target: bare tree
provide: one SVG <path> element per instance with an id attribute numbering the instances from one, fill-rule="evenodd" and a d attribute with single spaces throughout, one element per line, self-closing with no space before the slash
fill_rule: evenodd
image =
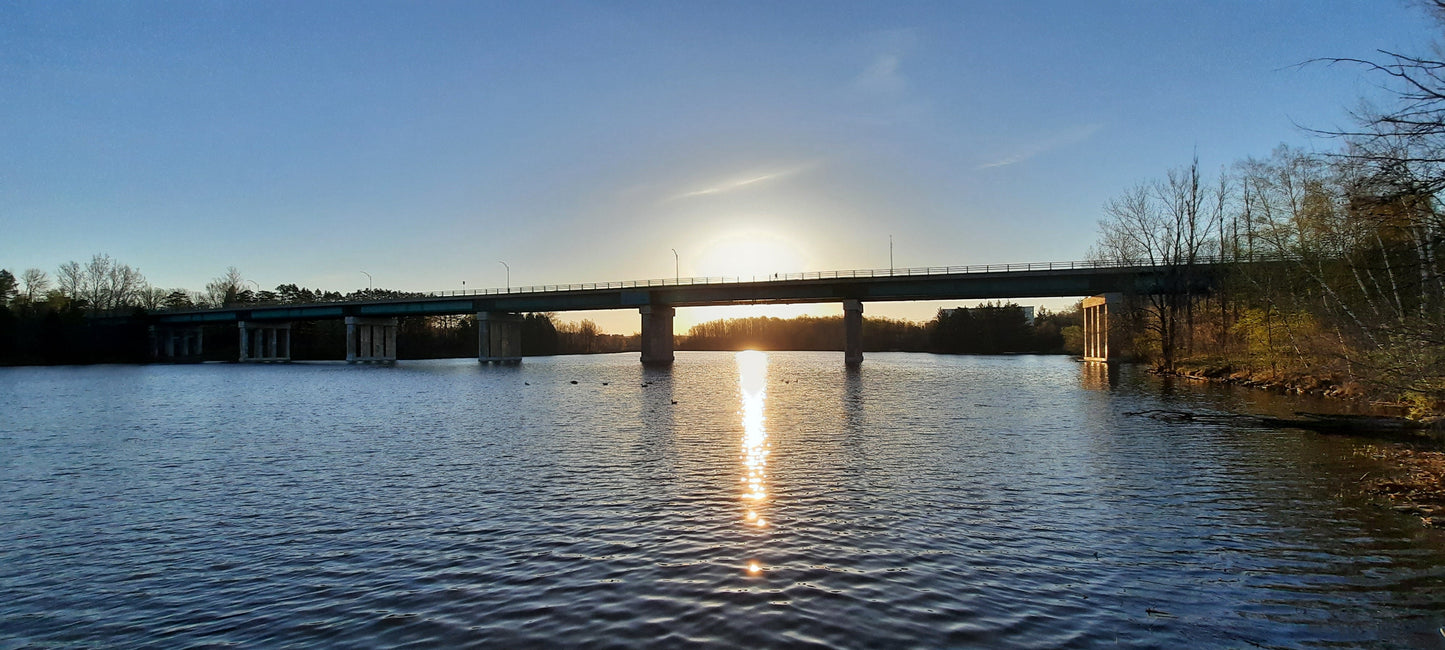
<path id="1" fill-rule="evenodd" d="M 147 285 L 138 294 L 138 305 L 149 311 L 154 311 L 163 307 L 165 300 L 171 291 L 157 287 Z"/>
<path id="2" fill-rule="evenodd" d="M 51 286 L 50 278 L 46 272 L 37 268 L 28 268 L 21 274 L 21 281 L 23 285 L 23 294 L 27 303 L 34 304 L 38 298 L 42 298 Z"/>
<path id="3" fill-rule="evenodd" d="M 1212 238 L 1219 212 L 1205 209 L 1206 192 L 1203 188 L 1196 158 L 1188 167 L 1170 171 L 1163 180 L 1138 185 L 1105 204 L 1105 217 L 1100 223 L 1101 236 L 1092 254 L 1095 258 L 1134 265 L 1155 267 L 1159 289 L 1139 298 L 1147 315 L 1147 328 L 1157 336 L 1161 367 L 1172 368 L 1181 342 L 1181 324 L 1187 327 L 1192 319 L 1192 302 L 1186 293 L 1197 280 L 1198 266 L 1208 255 L 1218 249 L 1218 243 Z"/>
<path id="4" fill-rule="evenodd" d="M 66 297 L 73 301 L 78 301 L 82 299 L 81 288 L 84 283 L 84 273 L 78 262 L 70 261 L 58 266 L 56 277 L 58 288 Z"/>
<path id="5" fill-rule="evenodd" d="M 236 303 L 239 297 L 244 291 L 244 285 L 246 281 L 240 271 L 235 266 L 230 266 L 222 276 L 215 278 L 205 286 L 205 299 L 208 304 L 219 307 Z"/>
<path id="6" fill-rule="evenodd" d="M 1445 206 L 1441 203 L 1445 185 L 1445 52 L 1438 43 L 1426 56 L 1379 50 L 1377 59 L 1331 58 L 1324 62 L 1361 66 L 1378 78 L 1390 96 L 1383 108 L 1367 106 L 1355 113 L 1357 128 L 1326 132 L 1344 139 L 1346 148 L 1336 156 L 1349 171 L 1348 203 L 1340 253 L 1357 279 L 1350 296 L 1340 286 L 1328 287 L 1328 278 L 1317 278 L 1325 291 L 1333 290 L 1345 305 L 1354 300 L 1359 310 L 1353 319 L 1370 343 L 1370 363 L 1376 367 L 1376 379 L 1414 397 L 1445 400 L 1445 337 L 1439 324 L 1445 321 Z M 1421 2 L 1440 28 L 1445 29 L 1445 0 Z"/>
<path id="7" fill-rule="evenodd" d="M 80 295 L 92 311 L 106 311 L 135 305 L 140 292 L 146 284 L 144 278 L 138 270 L 114 260 L 105 254 L 96 254 L 81 270 Z"/>

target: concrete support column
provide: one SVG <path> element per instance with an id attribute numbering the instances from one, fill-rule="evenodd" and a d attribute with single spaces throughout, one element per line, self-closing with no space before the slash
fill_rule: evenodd
<path id="1" fill-rule="evenodd" d="M 1113 332 L 1116 328 L 1112 327 L 1110 321 L 1111 311 L 1116 311 L 1122 301 L 1122 294 L 1106 294 L 1087 298 L 1083 302 L 1084 338 L 1084 360 L 1094 362 L 1107 362 L 1115 360 L 1118 349 Z"/>
<path id="2" fill-rule="evenodd" d="M 513 364 L 520 363 L 522 358 L 522 331 L 523 317 L 519 314 L 507 312 L 478 312 L 476 316 L 478 325 L 479 341 L 478 361 L 482 363 L 498 363 Z"/>
<path id="3" fill-rule="evenodd" d="M 350 316 L 345 319 L 347 331 L 347 350 L 346 359 L 348 363 L 394 363 L 396 359 L 396 331 L 398 324 L 397 318 L 371 318 Z"/>
<path id="4" fill-rule="evenodd" d="M 290 348 L 289 344 L 291 323 L 263 323 L 240 321 L 238 325 L 239 333 L 239 361 L 244 363 L 251 362 L 290 362 Z M 284 340 L 287 344 L 282 346 L 277 343 Z"/>
<path id="5" fill-rule="evenodd" d="M 198 326 L 185 327 L 160 325 L 149 327 L 149 337 L 152 360 L 163 362 L 197 362 L 201 360 L 203 352 L 202 339 L 202 328 Z"/>
<path id="6" fill-rule="evenodd" d="M 640 307 L 641 319 L 641 362 L 645 364 L 670 364 L 675 360 L 673 331 L 675 311 L 673 307 L 661 305 L 646 305 Z"/>
<path id="7" fill-rule="evenodd" d="M 863 360 L 862 329 L 863 321 L 863 306 L 860 300 L 847 300 L 843 301 L 845 337 L 845 365 L 856 366 L 861 364 Z"/>

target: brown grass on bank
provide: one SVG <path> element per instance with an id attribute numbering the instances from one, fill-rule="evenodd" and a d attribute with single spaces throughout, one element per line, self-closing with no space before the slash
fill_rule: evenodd
<path id="1" fill-rule="evenodd" d="M 1319 368 L 1308 370 L 1280 367 L 1275 369 L 1244 367 L 1221 358 L 1197 356 L 1177 362 L 1171 374 L 1189 378 L 1261 388 L 1287 393 L 1319 396 L 1367 403 L 1381 415 L 1402 416 L 1426 425 L 1441 422 L 1445 417 L 1445 402 L 1432 402 L 1424 399 L 1403 400 L 1378 390 L 1373 390 L 1363 382 L 1352 380 L 1343 372 Z"/>

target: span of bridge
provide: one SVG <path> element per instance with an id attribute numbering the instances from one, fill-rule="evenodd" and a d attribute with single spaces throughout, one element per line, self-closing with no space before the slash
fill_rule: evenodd
<path id="1" fill-rule="evenodd" d="M 477 314 L 480 328 L 480 361 L 520 361 L 520 313 L 533 312 L 638 309 L 642 320 L 642 361 L 648 364 L 673 361 L 672 322 L 676 307 L 843 302 L 845 326 L 845 361 L 850 364 L 861 362 L 862 305 L 866 302 L 1094 296 L 1194 290 L 1180 286 L 1173 267 L 1089 261 L 834 271 L 771 275 L 760 278 L 685 278 L 534 286 L 500 289 L 422 293 L 394 298 L 308 304 L 251 304 L 212 309 L 153 313 L 148 317 L 152 325 L 172 334 L 189 326 L 236 323 L 240 326 L 242 360 L 289 360 L 289 322 L 311 320 L 345 319 L 348 324 L 348 361 L 394 361 L 396 317 Z M 1107 325 L 1095 317 L 1107 311 L 1107 302 L 1100 298 L 1085 306 L 1086 339 L 1100 342 L 1099 354 L 1085 356 L 1107 359 Z M 1191 266 L 1191 284 L 1207 284 L 1218 262 Z M 157 343 L 157 356 L 167 356 Z"/>

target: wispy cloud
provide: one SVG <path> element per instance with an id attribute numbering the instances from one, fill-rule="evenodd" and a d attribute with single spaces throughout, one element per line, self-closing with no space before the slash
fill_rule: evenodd
<path id="1" fill-rule="evenodd" d="M 722 194 L 758 185 L 777 181 L 803 173 L 817 167 L 818 163 L 807 163 L 784 168 L 767 170 L 755 170 L 727 179 L 712 183 L 702 188 L 689 191 L 668 197 L 665 201 L 681 200 Z"/>
<path id="2" fill-rule="evenodd" d="M 872 57 L 860 73 L 854 77 L 852 84 L 855 90 L 871 94 L 890 96 L 899 95 L 908 90 L 909 84 L 903 72 L 904 55 L 911 53 L 917 47 L 919 38 L 914 29 L 895 29 L 872 33 L 867 36 L 867 47 L 871 52 Z"/>
<path id="3" fill-rule="evenodd" d="M 1103 129 L 1103 124 L 1093 123 L 1081 126 L 1033 143 L 1018 150 L 1010 155 L 992 162 L 979 165 L 974 169 L 983 169 L 1007 166 L 1026 161 L 1046 152 L 1063 147 L 1085 141 Z"/>
<path id="4" fill-rule="evenodd" d="M 901 56 L 893 53 L 885 53 L 877 56 L 853 81 L 854 87 L 865 92 L 891 95 L 903 92 L 907 87 L 907 82 L 900 72 Z"/>

